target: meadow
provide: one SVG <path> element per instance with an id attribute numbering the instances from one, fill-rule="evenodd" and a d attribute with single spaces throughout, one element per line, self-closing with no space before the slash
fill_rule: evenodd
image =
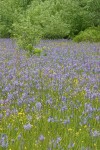
<path id="1" fill-rule="evenodd" d="M 99 85 L 100 63 L 100 43 L 94 43 L 86 42 L 76 43 L 69 40 L 62 39 L 56 40 L 41 40 L 39 44 L 36 47 L 44 49 L 39 56 L 37 55 L 27 56 L 26 51 L 19 49 L 16 45 L 15 41 L 8 39 L 0 39 L 0 150 L 100 150 L 100 89 Z"/>

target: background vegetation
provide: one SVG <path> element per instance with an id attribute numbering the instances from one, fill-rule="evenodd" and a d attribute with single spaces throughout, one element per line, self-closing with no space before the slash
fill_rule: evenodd
<path id="1" fill-rule="evenodd" d="M 95 41 L 100 41 L 96 27 L 100 26 L 100 0 L 6 0 L 0 0 L 0 37 L 13 37 L 17 38 L 18 42 L 18 44 L 22 47 L 20 48 L 28 49 L 32 49 L 33 45 L 37 43 L 37 41 L 41 38 L 47 38 L 51 39 L 60 38 L 69 38 L 73 39 L 78 33 L 81 40 L 75 37 L 75 41 L 80 41 L 85 39 L 85 38 L 81 38 L 86 35 L 86 40 Z M 80 32 L 82 36 L 80 36 L 79 32 L 85 30 L 85 34 L 83 35 L 84 32 Z M 91 37 L 86 34 L 90 33 Z M 88 31 L 87 28 L 89 28 L 89 33 Z"/>

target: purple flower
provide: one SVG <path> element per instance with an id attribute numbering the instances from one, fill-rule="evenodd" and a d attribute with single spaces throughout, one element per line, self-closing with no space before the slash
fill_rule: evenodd
<path id="1" fill-rule="evenodd" d="M 0 71 L 0 80 L 2 80 L 2 73 Z"/>
<path id="2" fill-rule="evenodd" d="M 28 99 L 29 103 L 35 102 L 35 98 L 33 97 Z"/>
<path id="3" fill-rule="evenodd" d="M 1 112 L 0 114 L 0 119 L 4 118 L 3 117 L 3 114 Z"/>
<path id="4" fill-rule="evenodd" d="M 26 124 L 23 126 L 25 130 L 29 130 L 33 127 L 32 126 L 29 122 L 28 124 Z"/>
<path id="5" fill-rule="evenodd" d="M 17 140 L 20 140 L 22 136 L 20 133 L 17 138 L 19 139 Z"/>
<path id="6" fill-rule="evenodd" d="M 42 107 L 42 106 L 41 102 L 37 102 L 36 105 L 35 105 L 37 110 L 40 111 Z"/>
<path id="7" fill-rule="evenodd" d="M 85 103 L 85 112 L 93 112 L 95 110 L 91 105 L 90 103 Z"/>
<path id="8" fill-rule="evenodd" d="M 62 101 L 65 102 L 66 102 L 67 98 L 64 96 L 62 96 Z"/>
<path id="9" fill-rule="evenodd" d="M 6 92 L 10 92 L 10 86 L 6 86 L 5 89 Z"/>
<path id="10" fill-rule="evenodd" d="M 8 79 L 11 80 L 13 79 L 13 75 L 9 74 Z"/>
<path id="11" fill-rule="evenodd" d="M 90 135 L 91 133 L 91 136 L 95 137 L 99 137 L 100 136 L 100 132 L 96 130 L 95 131 L 91 131 Z"/>
<path id="12" fill-rule="evenodd" d="M 75 145 L 75 143 L 71 142 L 70 142 L 68 146 L 68 149 L 70 149 L 74 147 Z"/>
<path id="13" fill-rule="evenodd" d="M 66 119 L 68 120 L 64 120 L 64 122 L 63 122 L 65 125 L 70 123 L 70 119 Z"/>
<path id="14" fill-rule="evenodd" d="M 18 98 L 17 103 L 20 107 L 21 104 L 22 106 L 23 100 L 19 99 Z"/>
<path id="15" fill-rule="evenodd" d="M 63 111 L 67 110 L 67 106 L 63 106 L 61 109 L 61 111 Z"/>
<path id="16" fill-rule="evenodd" d="M 51 98 L 45 102 L 48 104 L 51 105 L 52 103 L 52 98 Z"/>
<path id="17" fill-rule="evenodd" d="M 45 139 L 46 138 L 42 135 L 40 135 L 39 138 L 40 141 L 44 141 Z"/>
<path id="18" fill-rule="evenodd" d="M 9 109 L 6 110 L 6 114 L 7 118 L 11 113 L 11 110 Z"/>
<path id="19" fill-rule="evenodd" d="M 22 95 L 22 99 L 26 99 L 28 95 L 28 93 L 23 93 Z"/>
<path id="20" fill-rule="evenodd" d="M 32 120 L 32 116 L 28 114 L 27 116 L 27 120 L 30 121 Z"/>
<path id="21" fill-rule="evenodd" d="M 48 122 L 54 122 L 55 121 L 53 117 L 49 117 L 48 120 Z"/>
<path id="22" fill-rule="evenodd" d="M 100 116 L 97 116 L 95 117 L 97 121 L 100 121 Z"/>
<path id="23" fill-rule="evenodd" d="M 7 148 L 8 146 L 8 136 L 6 134 L 3 134 L 1 135 L 0 144 L 2 148 Z"/>
<path id="24" fill-rule="evenodd" d="M 56 140 L 57 145 L 62 139 L 60 138 L 62 137 L 58 137 Z"/>
<path id="25" fill-rule="evenodd" d="M 8 95 L 7 99 L 10 100 L 13 98 L 13 94 L 8 93 Z"/>

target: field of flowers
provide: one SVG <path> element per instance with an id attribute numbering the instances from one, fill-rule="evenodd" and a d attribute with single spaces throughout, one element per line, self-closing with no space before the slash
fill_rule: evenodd
<path id="1" fill-rule="evenodd" d="M 40 56 L 34 55 L 30 57 L 27 56 L 25 51 L 18 49 L 14 41 L 10 39 L 0 39 L 0 150 L 100 150 L 100 89 L 99 85 L 100 63 L 100 48 L 100 43 L 80 43 L 78 44 L 71 41 L 63 40 L 42 40 L 37 47 L 45 49 Z"/>

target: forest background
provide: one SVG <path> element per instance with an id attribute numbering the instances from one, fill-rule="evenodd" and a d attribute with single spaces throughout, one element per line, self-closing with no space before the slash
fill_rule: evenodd
<path id="1" fill-rule="evenodd" d="M 41 38 L 44 39 L 60 39 L 64 38 L 68 39 L 72 39 L 77 42 L 84 41 L 99 42 L 100 40 L 100 0 L 0 0 L 0 37 L 3 38 L 8 38 L 8 37 L 17 39 L 17 42 L 21 48 L 26 49 L 31 49 Z"/>

